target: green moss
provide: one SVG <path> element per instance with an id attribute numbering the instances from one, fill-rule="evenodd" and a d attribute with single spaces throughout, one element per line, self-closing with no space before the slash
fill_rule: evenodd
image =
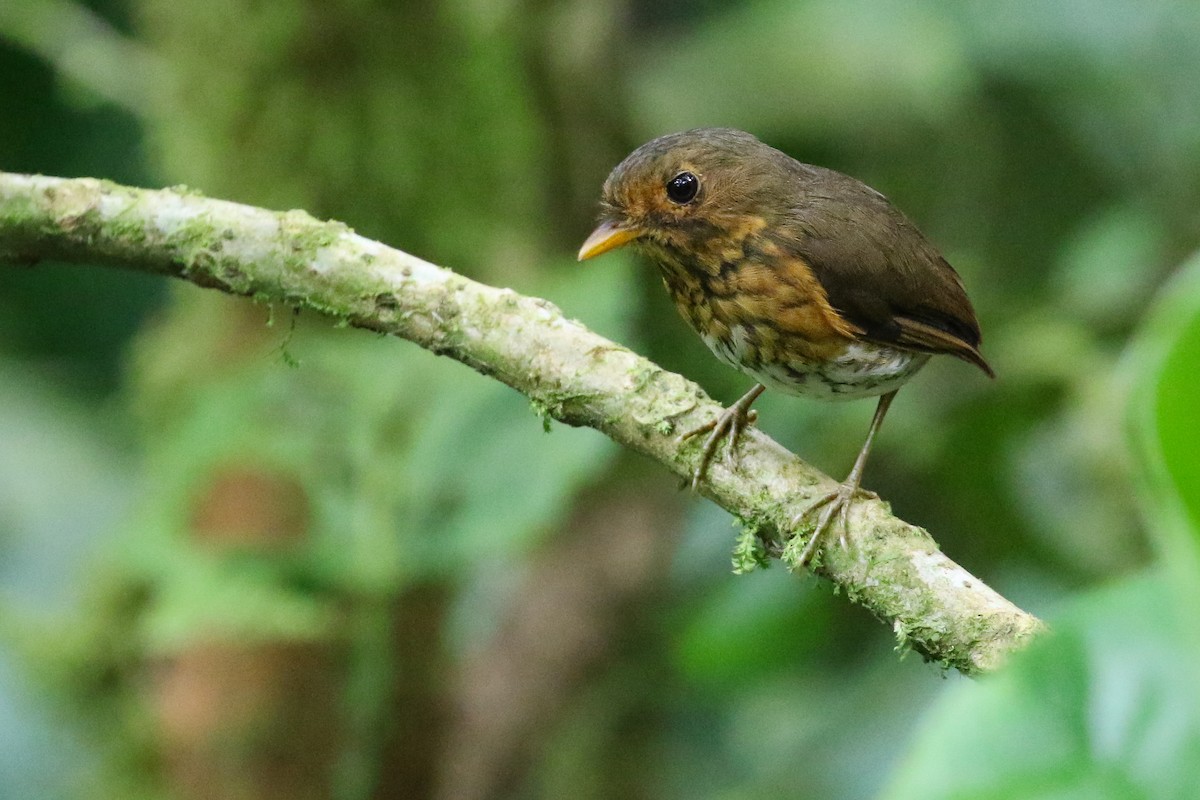
<path id="1" fill-rule="evenodd" d="M 282 256 L 276 279 L 280 295 L 272 299 L 294 306 L 302 306 L 335 319 L 338 327 L 349 327 L 355 318 L 370 314 L 373 310 L 361 308 L 362 298 L 374 298 L 378 296 L 378 287 L 371 281 L 348 282 L 345 275 L 339 275 L 337 284 L 329 282 L 314 287 L 313 283 L 322 284 L 323 277 L 311 269 L 320 251 L 336 244 L 341 236 L 351 230 L 341 222 L 323 222 L 302 211 L 293 210 L 278 215 Z M 317 301 L 313 296 L 326 294 L 333 299 L 327 302 Z M 302 276 L 309 286 L 302 286 L 296 276 Z M 328 289 L 333 291 L 323 292 L 316 289 Z"/>
<path id="2" fill-rule="evenodd" d="M 763 521 L 755 517 L 745 518 L 740 517 L 735 517 L 734 525 L 740 528 L 731 557 L 733 572 L 738 575 L 745 574 L 761 568 L 767 568 L 769 564 L 769 557 L 762 539 Z"/>
<path id="3" fill-rule="evenodd" d="M 203 214 L 184 223 L 169 235 L 165 243 L 167 249 L 174 253 L 176 262 L 183 266 L 186 273 L 196 269 L 213 273 L 215 278 L 220 273 L 231 272 L 238 268 L 233 264 L 224 265 L 215 258 L 212 249 L 216 234 L 207 216 Z"/>
<path id="4" fill-rule="evenodd" d="M 550 433 L 552 428 L 553 414 L 550 407 L 544 402 L 535 398 L 530 398 L 530 407 L 542 422 L 544 433 Z"/>
<path id="5" fill-rule="evenodd" d="M 15 194 L 4 198 L 0 205 L 0 227 L 7 231 L 25 230 L 31 226 L 32 221 L 41 217 L 39 210 L 32 198 L 26 195 Z"/>
<path id="6" fill-rule="evenodd" d="M 555 419 L 571 425 L 592 424 L 592 418 L 585 413 L 588 405 L 594 400 L 597 395 L 593 393 L 587 393 L 545 390 L 538 390 L 537 399 L 531 402 L 535 402 L 535 409 L 543 409 L 544 413 Z"/>
<path id="7" fill-rule="evenodd" d="M 189 245 L 200 245 L 219 239 L 219 234 L 211 221 L 209 214 L 202 213 L 181 224 L 170 236 L 170 241 L 176 246 L 181 247 Z"/>
<path id="8" fill-rule="evenodd" d="M 896 642 L 894 649 L 902 658 L 912 651 L 913 647 L 908 632 L 908 628 L 902 620 L 898 619 L 893 624 L 893 629 Z"/>
<path id="9" fill-rule="evenodd" d="M 109 221 L 106 226 L 111 237 L 129 245 L 137 246 L 143 244 L 147 236 L 145 224 L 141 219 L 135 219 L 127 218 L 125 213 Z"/>
<path id="10" fill-rule="evenodd" d="M 796 571 L 799 567 L 799 559 L 807 541 L 815 529 L 815 523 L 809 522 L 804 522 L 794 530 L 784 547 L 780 558 L 790 571 Z M 814 555 L 813 560 L 809 567 L 814 568 L 818 566 L 821 555 L 820 549 Z"/>
<path id="11" fill-rule="evenodd" d="M 279 345 L 278 352 L 281 360 L 288 368 L 297 369 L 301 366 L 302 362 L 292 354 L 289 348 L 290 334 L 288 339 Z"/>
<path id="12" fill-rule="evenodd" d="M 290 210 L 279 215 L 281 235 L 293 251 L 313 257 L 318 249 L 330 246 L 345 234 L 352 232 L 348 226 L 338 221 L 321 221 L 302 210 Z"/>
<path id="13" fill-rule="evenodd" d="M 304 297 L 299 301 L 303 306 L 335 320 L 339 325 L 339 327 L 343 327 L 353 324 L 354 316 L 344 308 L 333 305 L 320 302 L 310 297 Z M 343 321 L 346 325 L 340 325 Z"/>

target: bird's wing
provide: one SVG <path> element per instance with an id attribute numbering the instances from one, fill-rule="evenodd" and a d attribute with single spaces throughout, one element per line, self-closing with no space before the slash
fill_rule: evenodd
<path id="1" fill-rule="evenodd" d="M 849 177 L 837 175 L 848 183 L 833 186 L 835 191 L 797 207 L 795 228 L 787 238 L 825 290 L 831 306 L 850 323 L 860 329 L 864 340 L 925 352 L 950 354 L 975 365 L 991 377 L 994 373 L 979 351 L 981 336 L 976 316 L 958 275 L 908 219 L 877 192 Z"/>

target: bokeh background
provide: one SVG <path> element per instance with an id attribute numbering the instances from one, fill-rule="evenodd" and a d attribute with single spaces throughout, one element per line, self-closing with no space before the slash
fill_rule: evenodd
<path id="1" fill-rule="evenodd" d="M 900 393 L 865 479 L 902 517 L 929 528 L 951 556 L 1056 629 L 999 675 L 972 682 L 898 651 L 891 631 L 816 580 L 774 569 L 732 576 L 733 519 L 593 432 L 543 424 L 517 393 L 406 343 L 159 279 L 83 266 L 0 267 L 0 796 L 19 798 L 847 798 L 1194 798 L 1200 790 L 1200 572 L 1196 555 L 1200 500 L 1200 265 L 1187 263 L 1200 238 L 1200 5 L 1185 0 L 1024 2 L 705 0 L 3 0 L 0 4 L 0 169 L 163 186 L 182 183 L 216 197 L 312 212 L 483 281 L 550 298 L 574 317 L 733 401 L 749 381 L 718 364 L 676 316 L 650 267 L 618 254 L 579 267 L 572 254 L 591 228 L 602 178 L 631 148 L 661 133 L 707 124 L 742 127 L 799 158 L 849 172 L 885 192 L 935 240 L 964 277 L 979 313 L 996 382 L 943 358 Z M 831 473 L 843 475 L 863 439 L 873 403 L 830 406 L 768 394 L 759 404 L 763 429 Z"/>

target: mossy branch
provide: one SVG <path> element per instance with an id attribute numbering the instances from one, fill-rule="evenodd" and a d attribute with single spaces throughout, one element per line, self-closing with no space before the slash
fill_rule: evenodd
<path id="1" fill-rule="evenodd" d="M 219 291 L 321 312 L 358 327 L 393 335 L 455 359 L 524 393 L 541 412 L 569 425 L 593 427 L 623 445 L 655 459 L 681 478 L 691 474 L 699 454 L 699 442 L 681 442 L 678 433 L 712 418 L 721 409 L 693 383 L 584 328 L 547 301 L 484 285 L 364 237 L 337 222 L 322 222 L 301 211 L 275 212 L 203 197 L 187 189 L 143 190 L 90 179 L 68 179 L 0 173 L 0 262 L 29 266 L 45 260 L 103 264 L 181 278 Z M 928 533 L 891 515 L 885 502 L 856 501 L 850 513 L 852 548 L 829 547 L 814 571 L 834 582 L 851 598 L 891 624 L 901 644 L 969 675 L 992 670 L 1044 627 L 941 553 Z M 715 461 L 700 492 L 744 521 L 744 525 L 787 564 L 810 531 L 791 532 L 789 521 L 836 483 L 755 429 L 744 436 L 735 467 Z M 746 565 L 763 556 L 745 536 L 737 549 Z"/>

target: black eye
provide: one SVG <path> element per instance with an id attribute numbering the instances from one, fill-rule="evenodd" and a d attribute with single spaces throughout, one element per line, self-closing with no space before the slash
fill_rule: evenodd
<path id="1" fill-rule="evenodd" d="M 698 178 L 694 174 L 685 171 L 680 173 L 667 182 L 666 191 L 669 199 L 678 204 L 685 204 L 693 200 L 697 195 L 700 183 Z"/>

